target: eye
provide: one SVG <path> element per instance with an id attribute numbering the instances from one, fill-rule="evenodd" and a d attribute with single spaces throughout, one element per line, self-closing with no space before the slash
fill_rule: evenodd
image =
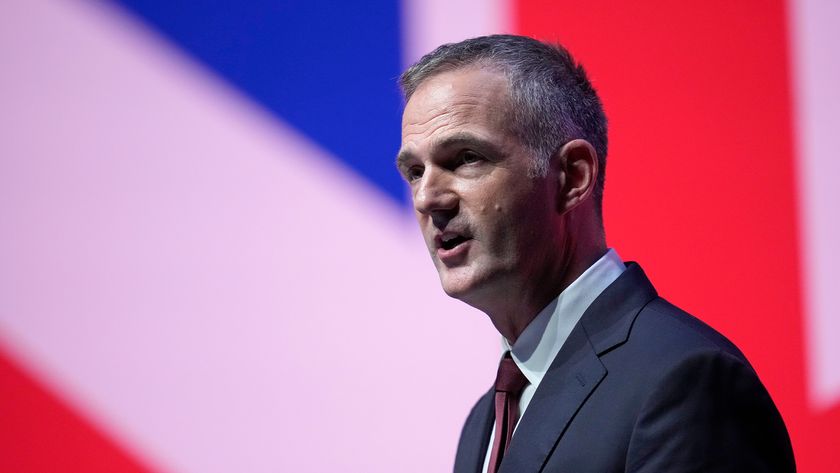
<path id="1" fill-rule="evenodd" d="M 416 166 L 411 166 L 406 169 L 404 175 L 405 173 L 405 178 L 408 182 L 412 182 L 417 180 L 421 178 L 424 170 L 422 166 L 418 166 L 414 165 Z"/>
<path id="2" fill-rule="evenodd" d="M 473 164 L 481 161 L 484 159 L 483 156 L 473 151 L 467 150 L 461 152 L 459 157 L 462 164 Z"/>

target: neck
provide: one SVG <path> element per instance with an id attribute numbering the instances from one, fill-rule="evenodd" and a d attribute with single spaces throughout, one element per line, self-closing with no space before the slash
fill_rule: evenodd
<path id="1" fill-rule="evenodd" d="M 542 309 L 561 293 L 607 252 L 606 244 L 602 233 L 598 232 L 600 236 L 586 235 L 573 241 L 569 238 L 562 247 L 563 251 L 557 264 L 548 266 L 541 277 L 534 279 L 541 282 L 535 285 L 533 280 L 523 281 L 522 287 L 508 287 L 496 293 L 495 303 L 490 304 L 482 309 L 489 317 L 498 331 L 510 344 L 514 344 L 520 335 Z"/>

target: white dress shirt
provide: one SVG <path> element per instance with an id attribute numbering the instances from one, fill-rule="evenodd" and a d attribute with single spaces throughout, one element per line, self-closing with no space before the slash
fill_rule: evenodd
<path id="1" fill-rule="evenodd" d="M 519 401 L 520 420 L 549 367 L 574 327 L 591 304 L 606 288 L 620 276 L 625 269 L 625 265 L 613 249 L 609 249 L 606 254 L 591 266 L 543 309 L 530 323 L 512 346 L 502 337 L 502 355 L 509 350 L 514 361 L 529 382 L 523 391 Z M 495 432 L 493 428 L 487 447 L 482 472 L 487 473 Z"/>

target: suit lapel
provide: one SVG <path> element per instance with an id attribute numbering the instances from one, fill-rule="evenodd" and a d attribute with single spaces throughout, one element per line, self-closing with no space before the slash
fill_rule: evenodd
<path id="1" fill-rule="evenodd" d="M 580 323 L 583 327 L 596 352 L 599 356 L 625 342 L 629 336 L 630 330 L 638 314 L 645 305 L 658 296 L 656 291 L 639 265 L 632 262 L 627 264 L 627 268 L 623 274 L 600 294 L 586 311 L 581 319 Z"/>
<path id="2" fill-rule="evenodd" d="M 592 392 L 608 373 L 598 357 L 625 342 L 636 316 L 643 306 L 658 295 L 638 265 L 630 263 L 624 273 L 597 297 L 572 331 L 547 372 L 530 403 L 516 430 L 509 449 L 501 464 L 500 473 L 525 472 L 537 472 L 541 470 L 547 458 L 577 412 Z"/>
<path id="3" fill-rule="evenodd" d="M 480 473 L 482 468 L 491 431 L 494 424 L 493 401 L 494 390 L 490 389 L 478 402 L 465 423 L 456 455 L 454 473 Z"/>

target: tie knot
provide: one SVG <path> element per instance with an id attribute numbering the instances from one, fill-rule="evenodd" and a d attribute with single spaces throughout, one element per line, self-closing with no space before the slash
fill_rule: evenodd
<path id="1" fill-rule="evenodd" d="M 527 378 L 524 376 L 514 361 L 511 357 L 510 352 L 507 352 L 501 361 L 499 367 L 495 384 L 495 390 L 509 393 L 513 395 L 518 395 L 528 382 Z"/>

